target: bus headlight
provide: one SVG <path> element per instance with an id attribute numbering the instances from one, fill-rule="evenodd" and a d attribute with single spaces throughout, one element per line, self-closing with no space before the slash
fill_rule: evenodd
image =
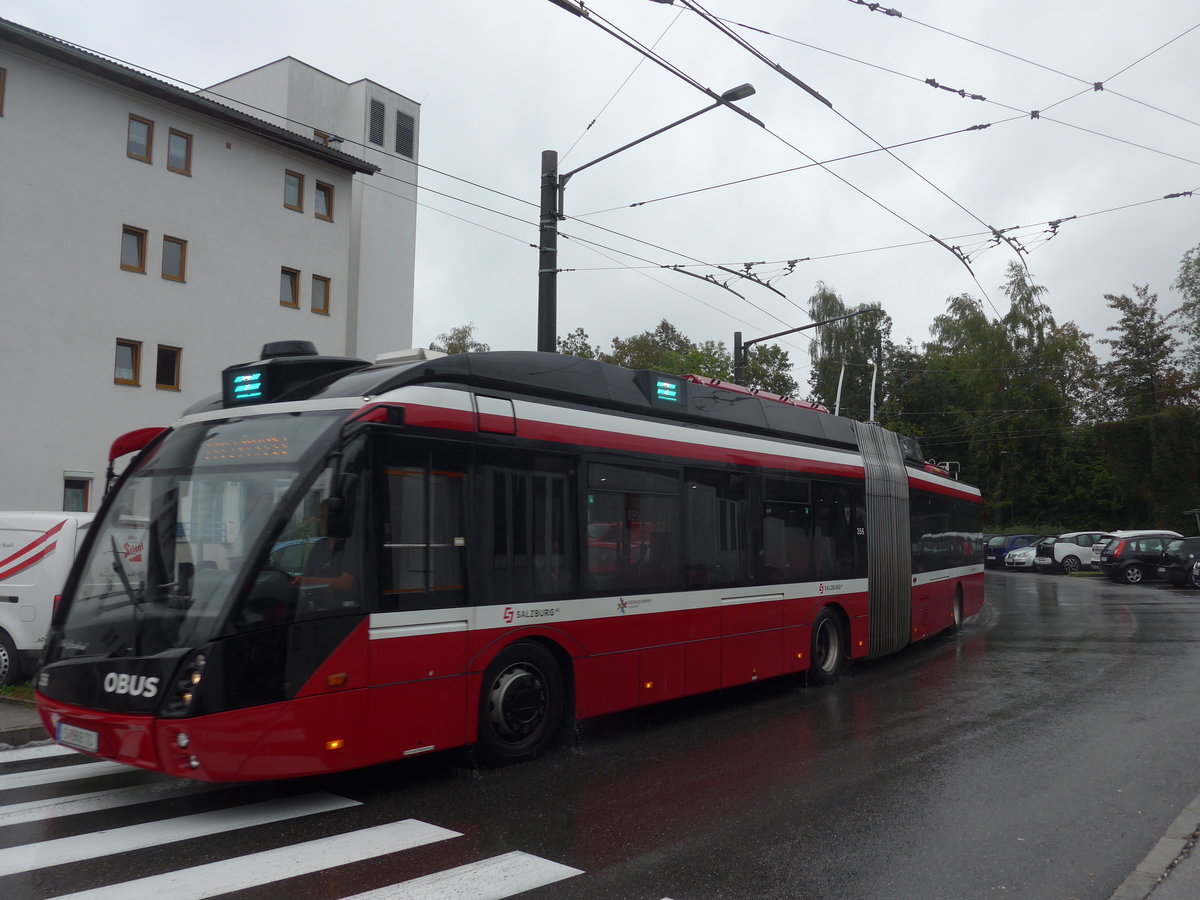
<path id="1" fill-rule="evenodd" d="M 207 655 L 200 650 L 185 659 L 179 670 L 172 693 L 165 699 L 161 714 L 170 717 L 179 717 L 191 714 L 204 674 L 204 670 L 207 664 Z"/>

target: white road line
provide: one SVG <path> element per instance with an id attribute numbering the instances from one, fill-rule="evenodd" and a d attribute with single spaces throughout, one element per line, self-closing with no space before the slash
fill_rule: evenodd
<path id="1" fill-rule="evenodd" d="M 164 896 L 180 896 L 195 900 L 247 889 L 285 879 L 458 837 L 460 833 L 412 819 L 303 843 L 72 894 L 56 900 L 99 900 L 116 897 L 126 900 L 159 900 Z"/>
<path id="2" fill-rule="evenodd" d="M 0 807 L 0 827 L 34 821 L 42 821 L 55 818 L 158 801 L 191 794 L 196 794 L 221 789 L 215 785 L 199 785 L 190 782 L 173 780 L 156 783 L 18 803 Z"/>
<path id="3" fill-rule="evenodd" d="M 0 764 L 72 754 L 82 755 L 70 748 L 55 744 L 48 744 L 35 747 L 28 747 L 17 749 L 0 751 Z"/>
<path id="4" fill-rule="evenodd" d="M 501 900 L 529 890 L 582 874 L 582 870 L 576 869 L 522 852 L 518 851 L 352 896 L 346 900 Z"/>
<path id="5" fill-rule="evenodd" d="M 0 850 L 0 877 L 12 874 L 200 837 L 361 805 L 359 802 L 323 793 L 302 796 L 197 814 L 18 846 Z"/>
<path id="6" fill-rule="evenodd" d="M 12 790 L 21 788 L 62 782 L 117 773 L 139 771 L 137 768 L 120 763 L 108 761 L 101 761 L 19 773 L 0 775 L 0 791 Z"/>

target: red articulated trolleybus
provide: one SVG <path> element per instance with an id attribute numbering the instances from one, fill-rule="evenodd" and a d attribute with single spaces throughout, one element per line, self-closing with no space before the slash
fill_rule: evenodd
<path id="1" fill-rule="evenodd" d="M 834 682 L 846 660 L 878 657 L 960 624 L 984 605 L 979 492 L 922 460 L 918 444 L 887 430 L 733 385 L 545 353 L 499 352 L 367 361 L 319 356 L 307 341 L 267 344 L 262 359 L 225 369 L 222 394 L 194 407 L 170 429 L 142 433 L 146 444 L 109 493 L 72 570 L 54 618 L 35 688 L 44 725 L 59 742 L 94 755 L 166 773 L 211 781 L 271 779 L 350 769 L 469 744 L 488 762 L 516 761 L 542 750 L 565 722 L 804 671 L 811 685 Z"/>

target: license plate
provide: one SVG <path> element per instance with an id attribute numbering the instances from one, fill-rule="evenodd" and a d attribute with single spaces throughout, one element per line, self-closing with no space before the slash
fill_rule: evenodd
<path id="1" fill-rule="evenodd" d="M 60 722 L 57 727 L 57 740 L 62 743 L 80 749 L 91 752 L 98 752 L 98 733 L 90 730 Z"/>

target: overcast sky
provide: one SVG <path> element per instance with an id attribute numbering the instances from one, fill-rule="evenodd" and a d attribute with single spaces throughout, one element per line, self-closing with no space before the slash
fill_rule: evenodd
<path id="1" fill-rule="evenodd" d="M 894 17 L 849 0 L 701 0 L 702 9 L 729 22 L 736 35 L 831 102 L 827 107 L 691 10 L 648 0 L 593 0 L 588 7 L 694 81 L 718 92 L 749 81 L 758 93 L 739 104 L 766 128 L 719 108 L 577 175 L 567 188 L 559 261 L 559 334 L 581 327 L 601 346 L 669 320 L 695 341 L 758 337 L 808 323 L 805 301 L 822 280 L 851 305 L 878 301 L 895 321 L 893 339 L 923 342 L 948 297 L 970 293 L 995 317 L 1008 309 L 1000 285 L 1017 249 L 989 240 L 991 229 L 1008 229 L 1059 322 L 1074 321 L 1098 339 L 1115 320 L 1102 297 L 1148 283 L 1166 314 L 1182 301 L 1170 288 L 1183 253 L 1200 242 L 1200 196 L 1163 200 L 1164 195 L 1200 189 L 1200 8 L 1194 0 L 971 0 L 896 0 Z M 541 150 L 557 149 L 566 172 L 710 103 L 700 91 L 598 28 L 545 0 L 446 0 L 385 3 L 251 0 L 202 6 L 103 0 L 0 0 L 1 16 L 188 84 L 207 86 L 289 54 L 348 82 L 369 78 L 421 103 L 421 185 L 452 197 L 422 191 L 418 222 L 414 341 L 423 345 L 448 328 L 471 321 L 493 349 L 534 349 L 536 342 L 537 205 Z M 808 340 L 784 338 L 801 381 L 807 377 Z M 696 263 L 750 269 L 785 295 Z M 660 266 L 682 264 L 700 276 L 714 274 L 744 297 Z M 716 185 L 804 166 L 808 168 L 711 190 Z M 927 85 L 926 80 L 987 99 L 979 100 Z M 821 168 L 810 164 L 865 153 Z M 438 171 L 508 195 L 471 187 Z M 877 148 L 912 142 L 889 155 Z"/>

